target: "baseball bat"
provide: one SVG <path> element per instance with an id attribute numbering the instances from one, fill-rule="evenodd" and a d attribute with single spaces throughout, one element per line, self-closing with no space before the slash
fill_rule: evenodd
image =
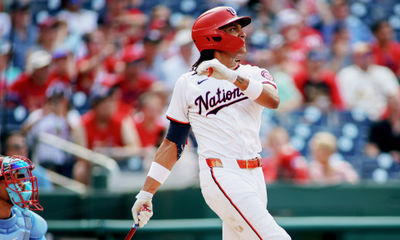
<path id="1" fill-rule="evenodd" d="M 125 238 L 125 240 L 131 240 L 132 237 L 136 231 L 139 226 L 139 225 L 134 223 L 130 230 Z M 142 211 L 146 211 L 151 212 L 151 210 L 150 210 L 144 205 L 143 205 L 140 210 L 140 212 Z"/>
<path id="2" fill-rule="evenodd" d="M 136 231 L 138 227 L 138 224 L 133 224 L 133 225 L 128 233 L 125 238 L 125 240 L 131 240 L 131 239 Z"/>

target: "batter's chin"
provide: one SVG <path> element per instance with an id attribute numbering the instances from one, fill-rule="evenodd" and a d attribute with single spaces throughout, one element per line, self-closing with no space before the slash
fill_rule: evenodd
<path id="1" fill-rule="evenodd" d="M 244 47 L 242 48 L 236 52 L 236 57 L 234 58 L 239 59 L 240 59 L 247 53 L 247 49 Z"/>
<path id="2" fill-rule="evenodd" d="M 243 55 L 247 53 L 247 50 L 246 45 L 242 45 L 244 46 L 240 48 L 237 52 L 237 53 L 239 56 Z"/>

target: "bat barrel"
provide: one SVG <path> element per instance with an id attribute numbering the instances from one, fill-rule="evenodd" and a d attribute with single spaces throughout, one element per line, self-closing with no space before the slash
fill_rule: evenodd
<path id="1" fill-rule="evenodd" d="M 136 231 L 138 226 L 137 224 L 134 224 L 128 233 L 125 238 L 125 240 L 131 240 L 131 239 Z"/>

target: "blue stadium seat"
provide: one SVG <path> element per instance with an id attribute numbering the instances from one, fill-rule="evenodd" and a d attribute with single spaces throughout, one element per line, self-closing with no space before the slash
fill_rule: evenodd
<path id="1" fill-rule="evenodd" d="M 393 161 L 392 157 L 388 154 L 384 153 L 379 155 L 376 158 L 372 158 L 365 156 L 361 159 L 361 177 L 365 179 L 371 179 L 377 182 L 382 183 L 392 179 L 399 180 L 400 178 L 400 163 Z"/>
<path id="2" fill-rule="evenodd" d="M 90 105 L 88 97 L 85 93 L 81 92 L 77 92 L 75 93 L 74 93 L 71 99 L 72 104 L 74 108 L 78 110 L 81 115 L 85 113 L 90 109 Z"/>
<path id="3" fill-rule="evenodd" d="M 22 106 L 18 106 L 14 108 L 1 108 L 0 111 L 0 123 L 1 127 L 6 126 L 0 130 L 7 132 L 13 131 L 20 130 L 22 124 L 27 117 L 28 115 L 28 111 Z"/>
<path id="4" fill-rule="evenodd" d="M 313 108 L 306 108 L 284 115 L 274 115 L 272 118 L 276 120 L 277 125 L 285 127 L 291 137 L 291 142 L 296 149 L 307 158 L 310 158 L 309 142 L 315 133 L 322 131 L 326 131 L 335 135 L 338 140 L 338 153 L 345 160 L 352 164 L 361 177 L 371 179 L 374 170 L 378 168 L 377 164 L 375 159 L 368 161 L 368 157 L 366 157 L 364 151 L 367 140 L 370 121 L 363 112 L 357 111 L 334 111 L 327 113 L 323 113 Z M 390 170 L 388 170 L 388 177 L 390 174 Z"/>

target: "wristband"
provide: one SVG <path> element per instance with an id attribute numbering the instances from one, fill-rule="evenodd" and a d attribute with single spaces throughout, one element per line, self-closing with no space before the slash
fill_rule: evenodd
<path id="1" fill-rule="evenodd" d="M 152 193 L 142 190 L 136 195 L 136 199 L 148 199 L 148 200 L 152 199 L 153 195 Z"/>
<path id="2" fill-rule="evenodd" d="M 248 99 L 254 100 L 258 98 L 261 94 L 263 90 L 263 84 L 260 82 L 253 80 L 249 80 L 248 87 L 242 92 L 250 98 Z"/>
<path id="3" fill-rule="evenodd" d="M 147 176 L 151 177 L 160 183 L 163 184 L 168 177 L 171 171 L 163 166 L 156 162 L 152 162 L 152 164 L 148 173 Z"/>
<path id="4" fill-rule="evenodd" d="M 233 83 L 237 80 L 238 74 L 236 71 L 229 69 L 227 69 L 227 71 L 225 73 L 227 77 L 227 80 L 232 83 Z"/>

